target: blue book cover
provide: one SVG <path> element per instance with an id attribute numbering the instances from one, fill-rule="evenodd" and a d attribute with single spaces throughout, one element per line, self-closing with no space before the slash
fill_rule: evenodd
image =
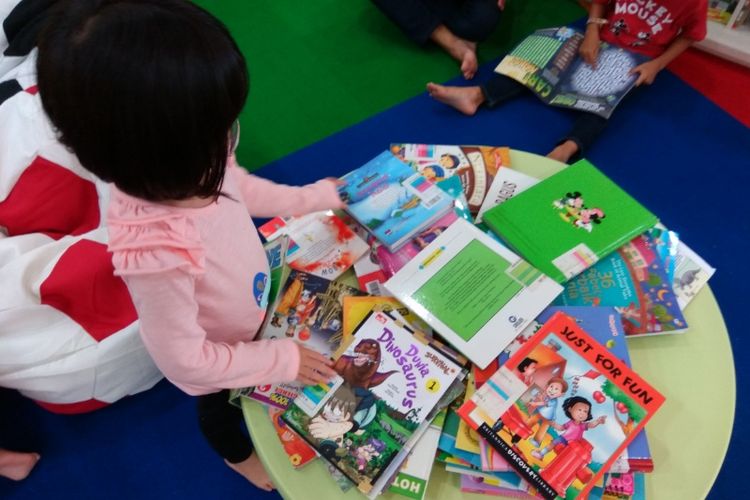
<path id="1" fill-rule="evenodd" d="M 361 167 L 345 175 L 340 179 L 346 183 L 339 188 L 340 196 L 348 205 L 346 209 L 352 216 L 390 250 L 395 250 L 408 241 L 418 232 L 427 227 L 453 208 L 453 199 L 435 184 L 387 151 L 385 151 Z"/>
<path id="2" fill-rule="evenodd" d="M 611 306 L 616 308 L 621 316 L 626 335 L 637 336 L 685 332 L 687 323 L 681 311 L 664 262 L 659 254 L 659 247 L 652 231 L 637 237 L 565 284 L 564 292 L 555 300 L 555 305 L 592 306 Z"/>

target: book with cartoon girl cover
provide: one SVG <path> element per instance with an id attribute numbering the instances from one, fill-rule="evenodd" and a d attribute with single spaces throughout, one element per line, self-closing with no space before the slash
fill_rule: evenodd
<path id="1" fill-rule="evenodd" d="M 388 151 L 384 152 L 341 178 L 345 184 L 339 187 L 339 194 L 347 204 L 345 210 L 383 244 L 391 250 L 396 250 L 420 231 L 430 225 L 454 207 L 454 199 L 447 193 L 438 187 L 435 182 L 415 171 Z"/>
<path id="2" fill-rule="evenodd" d="M 484 213 L 483 222 L 505 242 L 531 264 L 561 284 L 579 274 L 630 240 L 657 224 L 657 217 L 649 211 L 587 160 L 579 160 Z"/>
<path id="3" fill-rule="evenodd" d="M 471 213 L 476 215 L 489 192 L 495 176 L 499 168 L 510 166 L 510 151 L 508 147 L 455 145 L 420 144 L 414 143 L 395 143 L 390 146 L 391 152 L 427 177 L 438 182 L 455 176 L 460 179 Z"/>
<path id="4" fill-rule="evenodd" d="M 576 320 L 562 312 L 557 312 L 459 409 L 459 415 L 496 449 L 536 491 L 544 499 L 585 497 L 664 402 L 664 397 L 616 356 L 587 333 Z M 528 358 L 536 360 L 536 368 L 531 377 L 519 376 L 519 366 Z"/>
<path id="5" fill-rule="evenodd" d="M 412 335 L 408 328 L 384 312 L 375 311 L 359 327 L 350 346 L 333 366 L 339 376 L 335 384 L 306 387 L 304 394 L 283 415 L 284 420 L 313 446 L 323 458 L 333 464 L 355 483 L 360 491 L 372 498 L 389 485 L 392 478 L 416 442 L 416 438 L 426 431 L 441 399 L 463 374 L 461 367 L 426 343 L 426 337 Z"/>
<path id="6" fill-rule="evenodd" d="M 292 270 L 281 289 L 276 302 L 269 312 L 259 338 L 265 339 L 284 338 L 291 338 L 300 344 L 329 356 L 337 347 L 342 335 L 343 307 L 343 298 L 347 296 L 362 296 L 364 292 L 337 281 L 332 281 L 304 272 Z M 285 409 L 304 386 L 297 382 L 282 383 L 257 386 L 246 396 L 264 404 Z"/>

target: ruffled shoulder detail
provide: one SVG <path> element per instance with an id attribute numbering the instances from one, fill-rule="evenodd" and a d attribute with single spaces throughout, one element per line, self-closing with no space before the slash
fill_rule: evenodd
<path id="1" fill-rule="evenodd" d="M 202 275 L 205 271 L 205 251 L 201 236 L 189 211 L 184 210 L 142 200 L 129 196 L 112 186 L 107 217 L 109 240 L 108 250 L 111 252 L 116 275 L 122 276 L 158 273 L 178 269 L 194 276 Z"/>

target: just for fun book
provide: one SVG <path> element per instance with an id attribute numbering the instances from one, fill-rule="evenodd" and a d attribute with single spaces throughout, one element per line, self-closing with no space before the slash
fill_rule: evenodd
<path id="1" fill-rule="evenodd" d="M 523 191 L 501 204 L 488 210 L 483 217 L 483 222 L 531 264 L 560 283 L 564 282 L 584 271 L 601 259 L 632 239 L 652 227 L 658 222 L 657 217 L 605 175 L 587 160 L 580 160 Z"/>
<path id="2" fill-rule="evenodd" d="M 602 42 L 595 67 L 588 65 L 577 53 L 585 35 L 570 27 L 539 29 L 526 38 L 507 55 L 494 70 L 516 80 L 532 90 L 545 104 L 589 112 L 608 118 L 621 100 L 632 89 L 638 74 L 630 74 L 631 70 L 649 58 Z"/>
<path id="3" fill-rule="evenodd" d="M 343 201 L 347 203 L 345 210 L 390 250 L 396 250 L 416 234 L 453 209 L 454 201 L 452 197 L 440 188 L 436 184 L 411 168 L 388 151 L 384 152 L 341 178 L 345 184 L 339 187 L 339 193 Z"/>
<path id="4" fill-rule="evenodd" d="M 571 499 L 586 495 L 664 402 L 664 397 L 623 362 L 585 332 L 573 318 L 559 312 L 554 315 L 459 410 L 459 415 L 478 431 L 544 499 L 564 498 Z M 517 373 L 517 367 L 529 357 L 537 361 L 537 367 L 532 379 L 524 381 Z"/>
<path id="5" fill-rule="evenodd" d="M 320 386 L 319 390 L 305 391 L 308 400 L 314 399 L 316 411 L 311 416 L 295 403 L 283 415 L 284 420 L 318 450 L 320 455 L 334 465 L 355 483 L 360 491 L 372 497 L 386 487 L 415 443 L 412 438 L 425 431 L 442 396 L 451 389 L 457 378 L 463 375 L 461 368 L 422 340 L 386 313 L 377 311 L 371 314 L 355 332 L 354 341 L 333 367 L 341 378 L 333 388 Z"/>

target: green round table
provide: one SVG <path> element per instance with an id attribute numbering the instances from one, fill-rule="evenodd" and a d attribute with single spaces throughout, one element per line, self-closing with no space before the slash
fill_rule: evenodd
<path id="1" fill-rule="evenodd" d="M 684 313 L 690 328 L 685 334 L 630 339 L 629 344 L 634 369 L 665 395 L 667 401 L 646 427 L 655 467 L 654 472 L 646 475 L 646 498 L 687 500 L 705 498 L 714 482 L 726 454 L 733 425 L 736 392 L 734 364 L 727 330 L 717 303 L 709 287 L 705 287 L 691 302 Z M 322 460 L 318 459 L 299 470 L 294 470 L 282 448 L 264 407 L 257 403 L 243 399 L 242 404 L 246 422 L 257 451 L 282 496 L 287 499 L 302 499 L 331 500 L 337 498 L 364 498 L 355 488 L 343 494 L 331 478 Z M 488 496 L 460 492 L 458 475 L 446 472 L 440 464 L 435 464 L 427 490 L 427 499 L 476 498 L 486 500 Z M 513 150 L 510 155 L 512 168 L 539 178 L 545 177 L 562 168 L 562 164 L 537 155 Z M 381 498 L 405 498 L 386 492 Z"/>

